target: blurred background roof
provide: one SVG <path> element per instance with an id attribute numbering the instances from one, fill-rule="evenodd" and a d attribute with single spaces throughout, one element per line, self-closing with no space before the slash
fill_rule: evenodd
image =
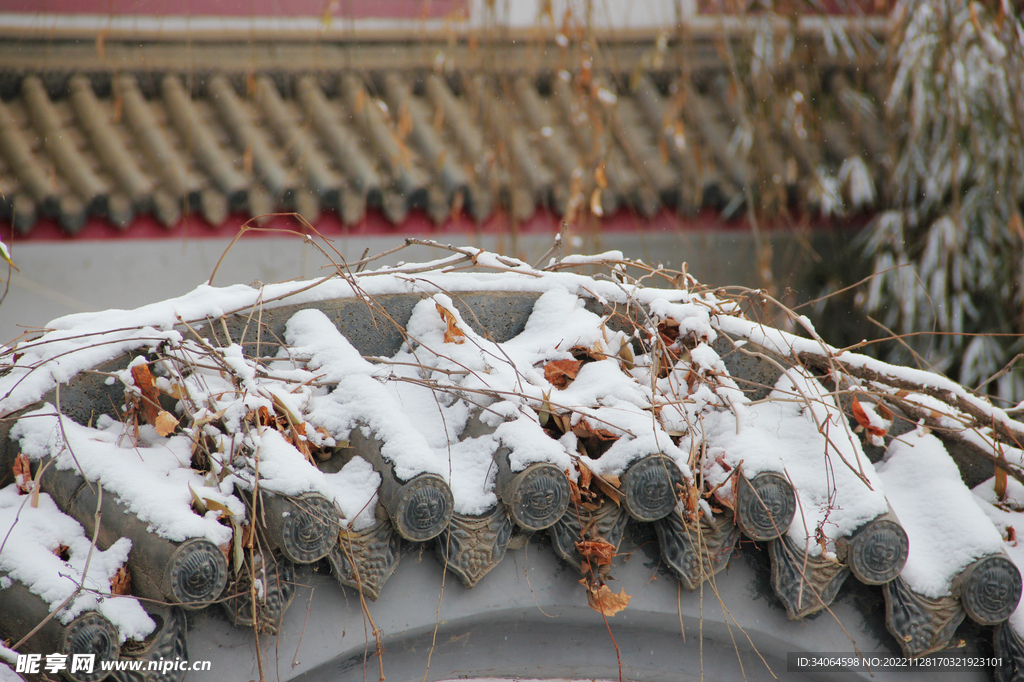
<path id="1" fill-rule="evenodd" d="M 0 226 L 23 267 L 5 311 L 40 324 L 58 311 L 133 304 L 187 290 L 209 275 L 207 259 L 175 258 L 176 287 L 143 294 L 134 276 L 110 287 L 111 271 L 58 253 L 62 245 L 79 254 L 105 241 L 88 262 L 154 260 L 136 250 L 151 238 L 210 239 L 201 250 L 219 252 L 246 221 L 270 228 L 309 229 L 348 240 L 425 233 L 469 242 L 490 236 L 489 246 L 525 256 L 544 250 L 563 223 L 581 239 L 576 248 L 659 243 L 636 257 L 722 262 L 722 254 L 696 256 L 679 232 L 699 228 L 713 248 L 748 253 L 743 226 L 810 228 L 862 223 L 880 198 L 889 144 L 880 107 L 888 84 L 877 50 L 889 34 L 888 2 L 827 2 L 815 14 L 737 14 L 736 3 L 585 1 L 358 0 L 293 2 L 214 0 L 185 8 L 168 0 L 0 0 Z M 756 103 L 737 81 L 736 69 L 772 58 L 772 91 Z M 273 267 L 286 261 L 279 239 L 245 256 L 262 264 L 265 281 L 303 274 Z M 727 276 L 717 267 L 704 274 L 711 279 L 759 284 L 758 264 L 742 259 Z M 806 256 L 818 237 L 800 238 Z"/>

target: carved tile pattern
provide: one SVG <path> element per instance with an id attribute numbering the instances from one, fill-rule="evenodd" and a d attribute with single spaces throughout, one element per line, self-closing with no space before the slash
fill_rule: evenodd
<path id="1" fill-rule="evenodd" d="M 525 529 L 533 531 L 549 528 L 564 514 L 569 504 L 570 496 L 568 481 L 564 473 L 555 466 L 545 463 L 536 463 L 531 465 L 512 480 L 519 483 L 514 486 L 510 498 L 503 500 L 516 522 Z"/>
<path id="2" fill-rule="evenodd" d="M 629 513 L 638 520 L 646 522 L 656 521 L 671 514 L 675 507 L 678 499 L 676 486 L 681 483 L 682 477 L 675 463 L 666 456 L 658 454 L 649 456 L 633 464 L 622 476 L 622 487 L 624 491 L 624 505 Z"/>
<path id="3" fill-rule="evenodd" d="M 742 531 L 750 538 L 756 541 L 767 541 L 777 537 L 789 527 L 796 510 L 796 501 L 794 492 L 788 480 L 780 474 L 769 472 L 757 475 L 752 479 L 740 476 L 737 494 L 737 523 Z"/>
<path id="4" fill-rule="evenodd" d="M 171 588 L 173 596 L 187 608 L 201 608 L 220 596 L 228 580 L 228 567 L 224 553 L 214 544 L 206 540 L 191 540 L 181 546 L 173 555 L 171 561 Z"/>
<path id="5" fill-rule="evenodd" d="M 447 530 L 436 539 L 435 550 L 440 562 L 457 575 L 466 588 L 471 588 L 487 573 L 503 559 L 512 531 L 512 523 L 503 505 L 498 505 L 485 515 L 473 516 L 454 514 Z"/>
<path id="6" fill-rule="evenodd" d="M 239 627 L 252 627 L 258 618 L 259 631 L 277 635 L 278 628 L 285 612 L 292 601 L 295 591 L 295 573 L 294 564 L 285 559 L 278 559 L 268 554 L 266 568 L 258 567 L 255 575 L 263 584 L 263 598 L 257 600 L 255 617 L 248 574 L 229 587 L 229 593 L 242 595 L 221 602 L 225 611 L 233 624 Z"/>
<path id="7" fill-rule="evenodd" d="M 973 567 L 963 587 L 962 594 L 963 603 L 967 613 L 973 620 L 985 625 L 992 625 L 1005 621 L 1016 609 L 1021 597 L 1022 583 L 1020 572 L 1014 563 L 1003 555 L 985 557 Z"/>
<path id="8" fill-rule="evenodd" d="M 362 589 L 363 595 L 375 602 L 384 584 L 394 571 L 400 558 L 401 539 L 389 521 L 383 521 L 368 529 L 358 533 L 341 530 L 339 543 L 335 545 L 328 557 L 334 575 L 341 584 L 356 589 Z M 349 560 L 350 555 L 355 564 Z"/>
<path id="9" fill-rule="evenodd" d="M 909 542 L 906 533 L 900 525 L 889 519 L 881 518 L 873 521 L 856 533 L 849 543 L 849 549 L 846 561 L 857 578 L 867 584 L 883 584 L 895 578 L 900 572 L 905 564 L 909 554 Z"/>
<path id="10" fill-rule="evenodd" d="M 886 606 L 886 627 L 899 643 L 906 656 L 916 658 L 945 648 L 953 634 L 966 615 L 959 599 L 949 596 L 931 599 L 914 592 L 900 576 L 883 586 Z"/>
<path id="11" fill-rule="evenodd" d="M 663 560 L 671 567 L 687 590 L 693 591 L 706 579 L 726 567 L 740 533 L 730 517 L 717 516 L 713 524 L 702 514 L 697 525 L 686 524 L 676 512 L 654 523 Z"/>
<path id="12" fill-rule="evenodd" d="M 64 634 L 60 652 L 70 656 L 74 654 L 95 654 L 95 660 L 109 660 L 117 656 L 119 645 L 118 629 L 108 620 L 97 612 L 87 612 L 74 619 L 68 626 Z M 76 678 L 82 682 L 90 682 L 101 679 L 105 676 L 97 664 L 92 673 L 76 673 Z"/>
<path id="13" fill-rule="evenodd" d="M 1024 682 L 1024 640 L 1016 632 L 1010 624 L 1005 622 L 994 628 L 994 642 L 995 656 L 1002 659 L 1002 665 L 993 669 L 995 682 Z"/>
<path id="14" fill-rule="evenodd" d="M 403 536 L 412 541 L 426 541 L 434 538 L 444 530 L 453 514 L 454 501 L 449 486 L 438 476 L 430 474 L 421 474 L 405 485 L 397 506 L 392 516 L 392 521 Z"/>
<path id="15" fill-rule="evenodd" d="M 772 586 L 784 604 L 791 620 L 800 619 L 823 609 L 830 604 L 850 572 L 849 568 L 842 564 L 817 556 L 806 555 L 804 550 L 785 535 L 772 541 L 769 546 L 769 552 L 772 562 Z"/>
<path id="16" fill-rule="evenodd" d="M 149 661 L 166 660 L 188 660 L 186 617 L 183 610 L 178 607 L 171 607 L 150 615 L 158 615 L 160 627 L 156 636 L 151 639 L 140 652 L 122 655 L 122 659 Z M 107 679 L 113 682 L 181 682 L 187 671 L 142 671 L 114 671 Z"/>
<path id="17" fill-rule="evenodd" d="M 282 525 L 281 539 L 286 557 L 298 563 L 310 563 L 324 557 L 338 530 L 337 511 L 329 500 L 318 494 L 307 494 L 293 499 L 294 512 L 286 517 Z"/>
<path id="18" fill-rule="evenodd" d="M 559 556 L 578 569 L 581 569 L 581 558 L 576 549 L 576 543 L 582 539 L 594 540 L 600 537 L 617 548 L 621 542 L 626 524 L 629 518 L 624 509 L 608 501 L 604 502 L 595 512 L 589 512 L 581 508 L 577 511 L 576 506 L 571 504 L 560 520 L 549 529 L 553 547 Z M 587 529 L 585 535 L 582 529 Z"/>

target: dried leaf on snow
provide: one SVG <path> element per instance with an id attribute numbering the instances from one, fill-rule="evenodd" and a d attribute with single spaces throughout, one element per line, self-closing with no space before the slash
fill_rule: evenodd
<path id="1" fill-rule="evenodd" d="M 994 467 L 995 473 L 995 477 L 994 488 L 997 498 L 1000 502 L 1005 501 L 1007 489 L 1007 470 L 997 465 Z"/>
<path id="2" fill-rule="evenodd" d="M 230 517 L 235 516 L 226 506 L 214 500 L 207 498 L 203 498 L 203 502 L 207 509 L 218 512 L 218 518 Z"/>
<path id="3" fill-rule="evenodd" d="M 188 487 L 192 500 L 192 506 L 194 511 L 203 517 L 207 513 L 208 509 L 205 503 L 195 492 L 189 483 Z"/>
<path id="4" fill-rule="evenodd" d="M 178 425 L 179 421 L 172 414 L 162 409 L 157 415 L 154 422 L 155 429 L 158 435 L 164 437 L 172 433 Z"/>
<path id="5" fill-rule="evenodd" d="M 149 369 L 148 365 L 142 364 L 132 367 L 131 372 L 135 385 L 140 391 L 142 395 L 139 401 L 139 415 L 146 424 L 154 424 L 157 416 L 161 409 L 159 402 L 159 391 L 156 386 L 156 382 Z"/>
<path id="6" fill-rule="evenodd" d="M 557 360 L 547 363 L 544 368 L 544 376 L 547 381 L 560 390 L 565 389 L 576 377 L 579 371 L 581 364 L 578 360 Z"/>
<path id="7" fill-rule="evenodd" d="M 454 314 L 439 303 L 435 303 L 435 307 L 446 325 L 446 330 L 444 334 L 444 342 L 460 344 L 464 342 L 465 338 L 464 332 L 458 328 L 456 318 Z"/>
<path id="8" fill-rule="evenodd" d="M 592 483 L 618 506 L 620 504 L 619 497 L 619 478 L 613 475 L 603 476 L 595 473 L 581 460 L 576 460 L 577 467 L 580 472 L 580 488 L 589 489 Z"/>
<path id="9" fill-rule="evenodd" d="M 589 438 L 594 437 L 602 441 L 613 441 L 618 439 L 617 435 L 608 429 L 596 428 L 590 425 L 586 418 L 581 418 L 572 429 L 573 433 L 579 438 Z"/>
<path id="10" fill-rule="evenodd" d="M 290 439 L 293 444 L 305 458 L 308 462 L 315 463 L 312 454 L 310 443 L 306 435 L 305 422 L 297 422 L 291 429 L 289 435 Z"/>
<path id="11" fill-rule="evenodd" d="M 121 566 L 111 579 L 111 593 L 114 595 L 132 595 L 131 589 L 132 585 L 131 580 L 131 575 L 125 566 Z"/>
<path id="12" fill-rule="evenodd" d="M 598 341 L 593 347 L 575 346 L 569 349 L 569 353 L 577 360 L 584 364 L 591 361 L 602 361 L 609 357 L 607 350 L 602 342 Z"/>
<path id="13" fill-rule="evenodd" d="M 19 453 L 15 459 L 13 467 L 13 472 L 15 483 L 20 494 L 27 494 L 32 491 L 33 484 L 30 465 L 30 461 L 26 455 Z"/>
<path id="14" fill-rule="evenodd" d="M 866 431 L 872 435 L 880 437 L 885 436 L 886 430 L 873 424 L 869 416 L 856 396 L 852 397 L 852 412 L 854 417 L 858 424 L 862 426 Z"/>
<path id="15" fill-rule="evenodd" d="M 624 369 L 629 370 L 633 370 L 635 366 L 635 358 L 629 343 L 624 343 L 617 354 L 622 362 Z"/>

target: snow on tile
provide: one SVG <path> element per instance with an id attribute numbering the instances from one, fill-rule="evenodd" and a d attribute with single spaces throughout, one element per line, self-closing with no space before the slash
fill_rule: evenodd
<path id="1" fill-rule="evenodd" d="M 972 562 L 989 554 L 999 552 L 1003 545 L 1000 533 L 978 503 L 977 499 L 962 481 L 959 470 L 939 439 L 924 429 L 918 428 L 892 441 L 885 461 L 876 465 L 888 498 L 909 539 L 909 557 L 901 575 L 911 588 L 924 596 L 935 598 L 950 594 L 951 581 Z"/>
<path id="2" fill-rule="evenodd" d="M 1015 479 L 1007 477 L 1005 496 L 1000 500 L 995 489 L 995 478 L 993 477 L 975 487 L 972 491 L 980 506 L 1002 536 L 1004 550 L 1024 576 L 1024 573 L 1024 533 L 1024 485 Z M 1024 633 L 1024 599 L 1008 620 L 1018 634 Z"/>
<path id="3" fill-rule="evenodd" d="M 343 439 L 354 428 L 360 428 L 384 442 L 381 454 L 393 464 L 395 474 L 402 480 L 408 480 L 421 473 L 433 473 L 449 479 L 449 467 L 433 451 L 424 437 L 415 427 L 399 402 L 376 375 L 387 376 L 387 370 L 367 362 L 321 311 L 310 309 L 297 312 L 286 324 L 285 339 L 291 346 L 291 353 L 296 357 L 308 360 L 307 368 L 323 376 L 322 381 L 335 384 L 331 392 L 312 396 L 307 409 L 312 423 Z"/>
<path id="4" fill-rule="evenodd" d="M 102 485 L 106 492 L 114 495 L 156 534 L 172 541 L 182 541 L 192 538 L 206 538 L 218 545 L 229 542 L 232 530 L 217 521 L 215 511 L 201 517 L 192 510 L 190 489 L 225 506 L 240 518 L 245 516 L 244 504 L 231 494 L 230 484 L 224 491 L 207 486 L 203 476 L 190 468 L 192 447 L 189 439 L 181 435 L 165 439 L 154 436 L 152 445 L 134 445 L 126 435 L 121 424 L 105 416 L 97 420 L 97 428 L 83 426 L 68 418 L 58 416 L 51 404 L 21 417 L 10 433 L 18 441 L 23 453 L 35 461 L 52 456 L 56 469 L 78 471 L 90 481 Z"/>
<path id="5" fill-rule="evenodd" d="M 0 358 L 0 414 L 33 404 L 60 382 L 126 351 L 160 347 L 171 359 L 152 365 L 161 387 L 182 392 L 192 414 L 175 437 L 158 438 L 149 426 L 141 429 L 142 442 L 135 446 L 110 419 L 90 428 L 63 421 L 69 444 L 93 480 L 100 480 L 165 537 L 231 537 L 227 526 L 191 512 L 188 486 L 243 513 L 233 489 L 254 487 L 258 459 L 260 486 L 288 495 L 317 490 L 334 501 L 344 522 L 359 530 L 373 524 L 379 476 L 366 461 L 354 457 L 339 473 L 322 473 L 298 450 L 303 438 L 326 449 L 342 442 L 355 427 L 384 440 L 383 453 L 403 480 L 428 471 L 450 482 L 458 513 L 478 515 L 496 503 L 492 454 L 499 445 L 510 449 L 513 470 L 546 461 L 570 472 L 577 457 L 599 474 L 618 474 L 643 455 L 664 452 L 690 477 L 687 461 L 707 447 L 700 475 L 712 487 L 742 462 L 745 475 L 777 471 L 791 479 L 801 502 L 789 536 L 816 554 L 819 528 L 831 553 L 836 540 L 887 510 L 886 495 L 904 500 L 896 511 L 911 537 L 911 558 L 904 573 L 919 591 L 940 594 L 957 570 L 1000 543 L 992 523 L 960 514 L 972 538 L 935 526 L 935 514 L 921 512 L 941 494 L 963 494 L 958 473 L 936 438 L 922 434 L 902 437 L 876 474 L 835 400 L 817 380 L 794 370 L 783 375 L 767 400 L 751 403 L 730 376 L 711 344 L 720 334 L 757 343 L 787 358 L 801 352 L 832 354 L 848 366 L 935 390 L 1016 431 L 1022 428 L 1007 415 L 944 377 L 884 363 L 745 320 L 736 302 L 684 290 L 648 288 L 561 271 L 538 271 L 520 261 L 469 247 L 430 263 L 381 268 L 352 278 L 334 277 L 262 287 L 201 287 L 184 296 L 137 309 L 70 316 L 53 322 L 49 333 Z M 423 294 L 407 325 L 407 343 L 391 358 L 365 360 L 320 310 L 304 309 L 290 317 L 278 359 L 257 365 L 236 344 L 218 350 L 182 337 L 183 321 L 196 325 L 238 309 L 400 293 Z M 522 333 L 501 344 L 475 333 L 452 302 L 462 291 L 532 292 L 540 295 Z M 70 467 L 56 416 L 50 407 L 20 421 L 14 433 L 30 457 L 58 456 L 59 466 Z M 541 426 L 538 413 L 549 409 L 619 437 L 599 458 L 582 453 L 572 431 L 556 441 Z M 628 364 L 618 354 L 663 322 L 680 330 L 668 372 L 641 352 Z M 585 308 L 584 298 L 638 311 L 646 329 L 634 337 L 608 329 L 607 320 Z M 573 382 L 560 389 L 548 382 L 543 371 L 548 362 L 571 359 L 573 347 L 585 348 L 597 360 L 583 364 Z M 191 440 L 204 437 L 215 445 L 209 477 L 190 471 Z M 304 437 L 255 424 L 253 414 L 263 409 L 305 429 Z M 495 432 L 474 439 L 462 436 L 467 420 L 480 410 Z M 562 259 L 562 268 L 622 257 L 612 253 Z M 954 423 L 957 416 L 941 399 L 910 395 L 922 405 L 938 404 Z M 490 272 L 449 271 L 467 256 Z M 225 371 L 200 367 L 212 352 L 218 355 Z M 990 447 L 991 434 L 982 429 L 964 435 Z M 1024 462 L 1024 451 L 1009 450 L 1007 461 Z M 868 419 L 883 429 L 882 419 L 867 406 Z M 119 378 L 131 388 L 130 372 Z"/>
<path id="6" fill-rule="evenodd" d="M 819 531 L 826 539 L 826 552 L 834 552 L 834 540 L 850 534 L 869 521 L 887 512 L 888 508 L 882 483 L 833 398 L 816 379 L 794 369 L 782 375 L 767 400 L 754 404 L 735 404 L 732 411 L 720 410 L 709 413 L 704 421 L 704 433 L 708 446 L 706 472 L 711 486 L 721 483 L 733 468 L 740 466 L 748 478 L 763 472 L 780 472 L 789 479 L 797 496 L 797 511 L 787 533 L 794 542 L 816 556 L 822 552 L 816 541 Z"/>
<path id="7" fill-rule="evenodd" d="M 19 494 L 16 486 L 10 485 L 0 491 L 0 572 L 20 582 L 46 602 L 52 612 L 73 595 L 81 584 L 84 588 L 56 617 L 65 625 L 85 611 L 97 611 L 119 628 L 121 643 L 129 639 L 142 640 L 155 628 L 155 624 L 136 599 L 125 596 L 111 596 L 111 580 L 127 559 L 132 542 L 123 538 L 115 542 L 105 551 L 93 547 L 90 557 L 91 540 L 78 522 L 62 513 L 48 494 L 40 493 L 37 507 L 31 507 L 29 496 Z M 68 561 L 63 561 L 57 553 L 62 546 L 67 547 Z"/>

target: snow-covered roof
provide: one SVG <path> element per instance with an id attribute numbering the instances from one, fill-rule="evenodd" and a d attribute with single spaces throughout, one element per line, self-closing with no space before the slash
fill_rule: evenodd
<path id="1" fill-rule="evenodd" d="M 203 609 L 227 590 L 235 623 L 271 626 L 286 605 L 280 567 L 326 559 L 340 582 L 377 599 L 406 542 L 434 542 L 441 562 L 470 588 L 503 558 L 512 535 L 548 529 L 556 553 L 580 570 L 588 603 L 608 616 L 628 606 L 629 596 L 606 585 L 627 523 L 654 524 L 663 561 L 690 590 L 728 565 L 740 535 L 769 544 L 775 591 L 793 619 L 827 608 L 848 576 L 883 588 L 889 629 L 908 656 L 942 650 L 965 615 L 982 624 L 1011 623 L 997 637 L 1016 637 L 1021 586 L 1015 530 L 1024 506 L 1024 425 L 963 387 L 932 373 L 894 366 L 827 344 L 807 321 L 756 290 L 737 295 L 708 290 L 685 274 L 626 260 L 618 253 L 555 259 L 542 268 L 470 247 L 445 247 L 452 253 L 433 262 L 361 271 L 358 263 L 318 280 L 261 286 L 201 287 L 187 295 L 136 309 L 75 315 L 55 320 L 46 333 L 0 354 L 0 463 L 10 485 L 0 491 L 0 536 L 0 582 L 19 582 L 67 623 L 82 611 L 98 610 L 127 640 L 144 638 L 153 627 L 132 594 Z M 997 461 L 1001 473 L 970 490 L 946 448 L 951 443 L 980 461 Z M 749 303 L 778 306 L 790 331 L 766 326 L 746 313 Z M 134 578 L 133 589 L 114 579 L 123 565 Z M 99 585 L 82 595 L 73 580 Z M 26 633 L 0 631 L 18 645 Z"/>

